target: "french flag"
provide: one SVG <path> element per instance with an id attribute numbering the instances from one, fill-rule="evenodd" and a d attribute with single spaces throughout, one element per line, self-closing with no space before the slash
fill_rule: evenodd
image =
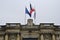
<path id="1" fill-rule="evenodd" d="M 29 12 L 27 8 L 25 8 L 25 13 L 29 15 L 31 18 L 33 11 L 34 13 L 34 20 L 36 17 L 36 13 L 34 7 L 33 9 L 31 3 L 30 6 L 30 10 Z"/>

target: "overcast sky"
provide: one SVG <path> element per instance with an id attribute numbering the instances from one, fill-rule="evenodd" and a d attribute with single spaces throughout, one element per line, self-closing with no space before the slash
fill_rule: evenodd
<path id="1" fill-rule="evenodd" d="M 12 23 L 10 22 L 14 23 L 12 22 L 17 23 L 25 24 L 25 13 L 25 7 L 27 7 L 29 11 L 29 7 L 30 3 L 32 4 L 33 8 L 35 8 L 36 12 L 36 15 L 35 24 L 46 23 L 55 23 L 56 25 L 60 25 L 60 0 L 0 0 L 0 24 Z M 27 15 L 26 16 L 27 16 L 28 16 L 29 17 L 27 17 L 26 18 L 28 18 L 30 17 Z M 26 19 L 26 20 L 27 20 L 28 19 Z"/>

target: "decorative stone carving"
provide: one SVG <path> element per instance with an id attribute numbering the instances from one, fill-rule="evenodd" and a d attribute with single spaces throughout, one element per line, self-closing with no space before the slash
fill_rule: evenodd
<path id="1" fill-rule="evenodd" d="M 32 19 L 28 19 L 27 24 L 29 25 L 33 25 L 33 20 Z"/>

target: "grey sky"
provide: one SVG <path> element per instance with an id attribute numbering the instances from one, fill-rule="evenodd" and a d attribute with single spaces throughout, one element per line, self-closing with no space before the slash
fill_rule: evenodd
<path id="1" fill-rule="evenodd" d="M 31 2 L 32 6 L 36 9 L 36 13 L 37 15 L 36 15 L 37 16 L 35 21 L 36 21 L 36 24 L 39 24 L 39 23 L 54 23 L 59 25 L 60 24 L 60 0 L 0 0 L 0 24 L 6 24 L 7 22 L 14 22 L 15 23 L 18 22 L 18 23 L 25 24 L 25 5 L 29 9 L 29 5 Z M 27 16 L 27 15 L 26 15 Z M 27 17 L 28 18 L 28 17 Z"/>

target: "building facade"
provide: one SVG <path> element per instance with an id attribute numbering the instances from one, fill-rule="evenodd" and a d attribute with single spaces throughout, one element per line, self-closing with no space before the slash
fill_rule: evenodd
<path id="1" fill-rule="evenodd" d="M 41 23 L 38 25 L 36 25 L 34 24 L 32 19 L 28 19 L 27 22 L 27 24 L 26 25 L 22 25 L 19 23 L 6 23 L 6 25 L 0 25 L 0 40 L 60 40 L 60 26 L 56 25 L 53 24 L 55 23 Z"/>

